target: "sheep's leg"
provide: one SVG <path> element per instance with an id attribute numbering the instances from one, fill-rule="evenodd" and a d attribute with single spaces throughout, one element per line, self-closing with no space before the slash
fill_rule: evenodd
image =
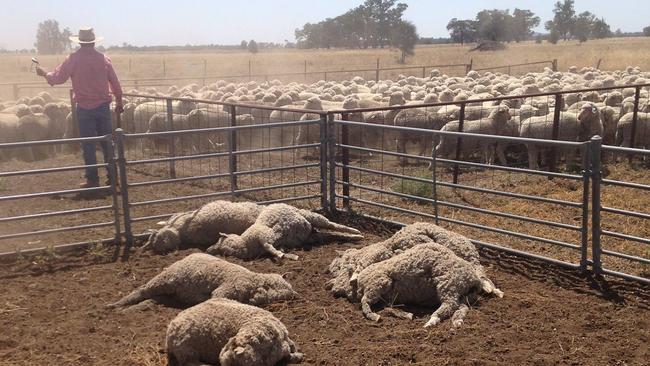
<path id="1" fill-rule="evenodd" d="M 393 316 L 400 319 L 408 320 L 412 320 L 413 318 L 413 314 L 402 310 L 391 307 L 384 309 L 384 311 Z"/>
<path id="2" fill-rule="evenodd" d="M 433 313 L 430 319 L 424 326 L 425 328 L 437 325 L 439 323 L 443 320 L 448 318 L 452 316 L 460 306 L 457 299 L 448 299 L 443 301 L 439 308 Z"/>
<path id="3" fill-rule="evenodd" d="M 380 320 L 380 315 L 376 313 L 372 312 L 371 305 L 375 303 L 377 299 L 373 298 L 371 299 L 368 295 L 368 293 L 365 293 L 361 300 L 362 311 L 365 317 L 370 320 L 376 322 Z"/>
<path id="4" fill-rule="evenodd" d="M 458 309 L 453 314 L 451 318 L 452 326 L 454 327 L 458 327 L 463 324 L 464 319 L 467 314 L 468 310 L 469 312 L 469 307 L 465 304 L 461 304 Z"/>
<path id="5" fill-rule="evenodd" d="M 126 296 L 116 302 L 106 305 L 107 308 L 113 308 L 120 307 L 137 304 L 151 297 L 152 296 L 148 292 L 141 288 L 138 288 Z"/>
<path id="6" fill-rule="evenodd" d="M 499 143 L 497 143 L 496 148 L 497 157 L 498 157 L 500 164 L 505 166 L 507 165 L 507 161 L 505 155 L 505 147 L 503 144 Z"/>
<path id="7" fill-rule="evenodd" d="M 341 232 L 355 234 L 360 235 L 361 233 L 359 230 L 343 225 L 332 222 L 325 217 L 319 214 L 312 212 L 308 210 L 300 210 L 300 214 L 311 224 L 313 228 L 318 229 L 328 229 Z"/>
<path id="8" fill-rule="evenodd" d="M 535 148 L 532 144 L 528 144 L 527 147 L 528 156 L 529 164 L 529 169 L 536 170 L 537 170 L 538 166 L 537 165 L 537 160 L 538 156 L 536 146 Z"/>
<path id="9" fill-rule="evenodd" d="M 262 246 L 266 252 L 270 254 L 275 258 L 281 259 L 287 257 L 285 258 L 293 260 L 297 260 L 299 259 L 298 255 L 285 253 L 275 248 L 274 246 L 267 242 L 263 242 Z"/>

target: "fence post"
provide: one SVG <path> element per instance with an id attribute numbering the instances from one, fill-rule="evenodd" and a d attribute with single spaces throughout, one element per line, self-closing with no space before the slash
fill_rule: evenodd
<path id="1" fill-rule="evenodd" d="M 343 183 L 342 192 L 344 197 L 343 200 L 343 207 L 346 211 L 350 211 L 350 201 L 348 197 L 350 196 L 350 173 L 349 166 L 350 160 L 349 153 L 349 149 L 347 146 L 343 146 L 341 152 L 342 152 L 341 161 L 343 166 L 342 171 L 342 179 Z M 349 145 L 349 126 L 345 124 L 341 126 L 341 141 L 342 145 Z M 349 114 L 345 113 L 341 115 L 343 121 L 349 121 Z"/>
<path id="2" fill-rule="evenodd" d="M 473 68 L 473 58 L 471 58 L 470 61 L 469 65 L 467 65 L 467 68 L 466 73 L 469 73 Z"/>
<path id="3" fill-rule="evenodd" d="M 335 162 L 336 140 L 336 129 L 334 123 L 334 114 L 327 114 L 327 135 L 328 145 L 327 156 L 329 168 L 329 214 L 334 216 L 337 212 L 336 199 L 336 166 Z"/>
<path id="4" fill-rule="evenodd" d="M 552 140 L 558 140 L 559 128 L 560 117 L 563 101 L 562 94 L 558 93 L 555 97 L 554 115 L 552 129 Z M 557 155 L 557 146 L 552 146 L 551 151 L 549 165 L 549 171 L 553 172 L 556 171 Z M 550 176 L 549 179 L 553 179 Z"/>
<path id="5" fill-rule="evenodd" d="M 320 164 L 321 162 L 320 171 L 320 175 L 321 185 L 320 189 L 321 199 L 321 208 L 324 213 L 329 211 L 328 205 L 327 174 L 327 165 L 328 161 L 327 146 L 328 142 L 327 135 L 328 131 L 327 126 L 327 114 L 321 114 L 320 117 Z"/>
<path id="6" fill-rule="evenodd" d="M 327 81 L 327 72 L 324 72 L 324 80 Z"/>
<path id="7" fill-rule="evenodd" d="M 465 116 L 466 102 L 462 102 L 460 108 L 459 121 L 458 132 L 463 132 Z M 455 161 L 460 159 L 461 152 L 462 138 L 458 136 L 456 146 Z M 459 167 L 458 163 L 454 163 L 453 179 L 453 183 L 458 185 Z"/>
<path id="8" fill-rule="evenodd" d="M 588 258 L 589 228 L 589 210 L 590 188 L 590 181 L 592 173 L 591 166 L 591 152 L 592 144 L 588 142 L 587 149 L 583 150 L 583 160 L 582 164 L 583 186 L 582 209 L 581 234 L 581 256 L 580 267 L 582 271 L 586 271 L 589 262 Z"/>
<path id="9" fill-rule="evenodd" d="M 252 60 L 249 59 L 248 64 L 248 78 L 250 82 L 252 79 Z"/>
<path id="10" fill-rule="evenodd" d="M 115 244 L 119 244 L 121 240 L 120 218 L 118 202 L 117 185 L 117 176 L 116 161 L 114 147 L 114 142 L 110 139 L 105 143 L 107 144 L 109 160 L 107 164 L 109 182 L 112 199 L 113 211 L 114 217 L 115 239 Z"/>
<path id="11" fill-rule="evenodd" d="M 558 70 L 558 66 L 557 59 L 553 59 L 552 62 L 552 70 L 555 72 L 559 71 Z"/>
<path id="12" fill-rule="evenodd" d="M 376 70 L 375 81 L 378 82 L 379 82 L 380 72 L 380 60 L 381 59 L 377 58 L 376 65 Z"/>
<path id="13" fill-rule="evenodd" d="M 602 63 L 602 58 L 599 58 L 598 63 L 597 61 L 596 69 L 600 69 L 601 61 Z"/>
<path id="14" fill-rule="evenodd" d="M 308 65 L 307 64 L 307 60 L 304 60 L 304 79 L 306 82 L 307 78 L 307 69 Z"/>
<path id="15" fill-rule="evenodd" d="M 437 161 L 435 147 L 432 151 L 432 159 L 431 163 L 432 177 L 432 194 L 434 202 L 434 217 L 435 217 L 434 221 L 437 226 L 439 223 L 438 207 L 437 190 Z M 435 141 L 436 134 L 433 134 L 432 141 Z"/>
<path id="16" fill-rule="evenodd" d="M 592 244 L 593 266 L 594 271 L 596 274 L 600 274 L 602 270 L 601 255 L 601 205 L 600 198 L 601 173 L 601 150 L 602 140 L 600 136 L 594 136 L 591 140 L 591 160 L 592 182 Z"/>
<path id="17" fill-rule="evenodd" d="M 426 76 L 426 66 L 423 66 L 422 69 L 422 78 L 425 78 Z"/>
<path id="18" fill-rule="evenodd" d="M 237 132 L 235 129 L 231 129 L 229 135 L 229 162 L 230 178 L 231 192 L 234 196 L 238 188 L 237 177 L 235 173 L 237 172 L 237 157 L 234 152 L 237 151 Z M 230 109 L 230 127 L 237 127 L 236 112 L 236 106 L 231 104 Z"/>
<path id="19" fill-rule="evenodd" d="M 174 131 L 173 116 L 173 107 L 171 99 L 166 99 L 167 126 L 167 131 Z M 176 156 L 175 151 L 175 140 L 174 136 L 170 136 L 168 140 L 169 152 L 169 156 L 174 157 Z M 169 163 L 170 177 L 172 179 L 176 179 L 175 161 L 171 160 Z"/>
<path id="20" fill-rule="evenodd" d="M 630 144 L 630 148 L 635 148 L 635 140 L 637 128 L 639 105 L 640 101 L 640 97 L 641 87 L 637 86 L 635 89 L 635 95 L 633 113 L 632 125 L 631 129 Z M 631 163 L 632 162 L 633 156 L 631 153 L 629 157 Z"/>
<path id="21" fill-rule="evenodd" d="M 17 84 L 13 84 L 13 92 L 14 100 L 18 100 L 19 98 L 19 88 Z"/>
<path id="22" fill-rule="evenodd" d="M 124 252 L 128 253 L 133 242 L 133 237 L 131 225 L 130 205 L 128 187 L 124 141 L 124 134 L 123 129 L 119 128 L 115 130 L 115 144 L 117 148 L 117 165 L 119 172 L 119 182 L 122 200 L 122 208 L 124 224 L 125 246 Z"/>

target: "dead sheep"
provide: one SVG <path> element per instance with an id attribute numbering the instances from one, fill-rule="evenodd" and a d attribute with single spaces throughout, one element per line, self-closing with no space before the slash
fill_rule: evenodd
<path id="1" fill-rule="evenodd" d="M 358 275 L 358 288 L 363 314 L 368 319 L 378 321 L 381 317 L 370 309 L 372 305 L 388 299 L 398 304 L 421 305 L 430 306 L 436 304 L 440 305 L 424 326 L 428 327 L 436 325 L 441 321 L 451 317 L 453 326 L 460 326 L 469 308 L 466 304 L 474 300 L 479 293 L 493 294 L 501 298 L 503 294 L 499 289 L 487 287 L 474 265 L 458 256 L 450 249 L 434 242 L 414 246 L 387 260 L 370 265 Z M 412 318 L 412 314 L 403 312 L 403 317 Z"/>
<path id="2" fill-rule="evenodd" d="M 348 240 L 359 240 L 364 238 L 358 230 L 331 222 L 322 215 L 306 210 L 296 208 L 286 204 L 279 203 L 266 206 L 259 214 L 256 221 L 242 234 L 222 234 L 216 244 L 209 248 L 207 252 L 215 255 L 232 256 L 246 260 L 254 259 L 267 254 L 279 259 L 286 257 L 293 260 L 297 260 L 298 256 L 294 254 L 286 254 L 280 249 L 290 249 L 337 239 Z"/>
<path id="3" fill-rule="evenodd" d="M 210 298 L 219 297 L 226 298 L 258 306 L 294 298 L 296 294 L 291 285 L 279 274 L 267 274 L 253 272 L 243 267 L 205 253 L 194 253 L 172 264 L 146 283 L 116 302 L 108 305 L 108 307 L 122 307 L 136 304 L 148 299 L 170 298 L 186 305 L 194 305 L 202 302 Z"/>
<path id="4" fill-rule="evenodd" d="M 158 254 L 162 254 L 179 249 L 194 247 L 201 249 L 206 249 L 216 241 L 221 233 L 240 234 L 254 224 L 263 207 L 251 202 L 233 202 L 218 200 L 206 204 L 199 209 L 174 215 L 167 221 L 163 223 L 163 227 L 153 233 L 143 248 L 151 250 Z"/>
<path id="5" fill-rule="evenodd" d="M 168 326 L 166 336 L 166 348 L 168 364 L 172 366 L 210 364 L 219 364 L 223 366 L 272 366 L 281 361 L 288 363 L 297 363 L 302 361 L 303 355 L 297 352 L 295 343 L 289 338 L 288 330 L 281 321 L 268 311 L 252 306 L 221 298 L 214 298 L 183 311 L 172 320 Z"/>
<path id="6" fill-rule="evenodd" d="M 336 296 L 343 296 L 354 302 L 357 298 L 356 289 L 358 274 L 372 264 L 386 260 L 401 252 L 417 245 L 433 241 L 450 249 L 460 257 L 475 266 L 486 288 L 494 288 L 494 284 L 488 279 L 479 261 L 479 255 L 478 251 L 472 242 L 464 236 L 448 230 L 434 224 L 423 222 L 419 222 L 405 226 L 391 237 L 383 241 L 357 249 L 348 249 L 332 261 L 328 270 L 334 279 L 329 281 L 326 287 Z"/>

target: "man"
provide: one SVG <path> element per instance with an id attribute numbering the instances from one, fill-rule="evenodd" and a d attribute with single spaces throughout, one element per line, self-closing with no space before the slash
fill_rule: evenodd
<path id="1" fill-rule="evenodd" d="M 75 52 L 71 54 L 53 71 L 48 73 L 40 67 L 35 68 L 37 75 L 44 77 L 51 86 L 65 83 L 70 77 L 76 105 L 77 119 L 80 137 L 89 137 L 109 135 L 113 132 L 110 105 L 112 100 L 109 88 L 115 97 L 115 114 L 123 113 L 122 91 L 119 81 L 109 58 L 94 48 L 95 43 L 101 41 L 103 37 L 95 37 L 93 28 L 81 28 L 77 36 L 70 37 L 71 41 L 80 44 L 80 48 Z M 83 143 L 82 147 L 85 166 L 85 182 L 79 185 L 83 188 L 99 187 L 99 177 L 96 165 L 97 161 L 94 143 Z M 101 142 L 105 162 L 109 161 L 107 142 Z"/>

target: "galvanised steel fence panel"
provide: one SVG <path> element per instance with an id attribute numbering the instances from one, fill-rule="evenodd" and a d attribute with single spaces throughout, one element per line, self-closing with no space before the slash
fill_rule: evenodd
<path id="1" fill-rule="evenodd" d="M 120 229 L 122 218 L 119 210 L 116 165 L 114 158 L 107 162 L 94 165 L 98 169 L 107 171 L 108 180 L 104 186 L 93 188 L 70 188 L 64 184 L 52 189 L 50 183 L 69 177 L 69 173 L 82 171 L 88 167 L 84 165 L 74 165 L 13 170 L 0 172 L 0 180 L 12 194 L 0 196 L 3 214 L 0 218 L 0 257 L 39 251 L 49 248 L 70 250 L 100 242 L 105 243 L 119 244 L 121 240 Z M 29 149 L 39 149 L 39 152 L 53 152 L 54 146 L 84 143 L 105 143 L 109 150 L 108 156 L 113 156 L 113 147 L 110 135 L 97 137 L 9 143 L 0 143 L 0 151 L 19 156 L 32 155 L 24 153 Z M 60 238 L 54 234 L 74 232 L 78 233 L 90 230 L 94 232 L 87 234 L 90 240 L 79 242 L 59 242 Z M 78 207 L 75 202 L 79 196 L 95 198 L 101 202 L 87 207 Z M 97 239 L 95 230 L 100 230 L 111 238 Z M 39 191 L 24 192 L 22 187 L 29 187 L 37 184 Z M 55 220 L 63 217 L 63 223 L 49 223 L 44 219 Z M 18 215 L 6 214 L 20 211 Z M 27 179 L 31 184 L 23 184 Z M 28 238 L 38 240 L 30 242 Z M 38 212 L 24 213 L 34 210 Z"/>

